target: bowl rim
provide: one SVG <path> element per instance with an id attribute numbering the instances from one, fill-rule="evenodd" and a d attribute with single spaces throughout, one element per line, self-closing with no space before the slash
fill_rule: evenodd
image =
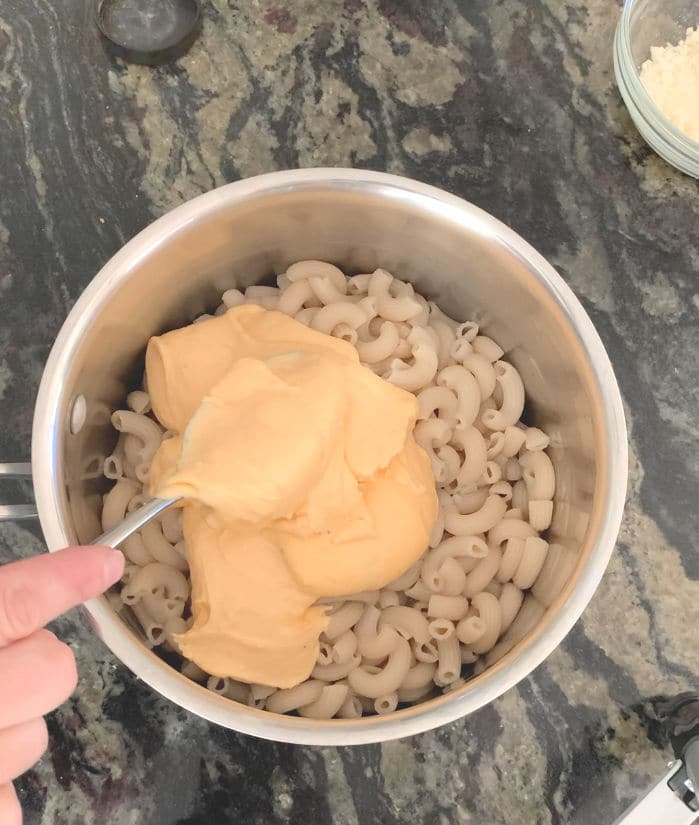
<path id="1" fill-rule="evenodd" d="M 615 74 L 619 91 L 630 114 L 641 135 L 654 151 L 670 164 L 684 173 L 699 178 L 699 143 L 680 130 L 661 110 L 646 90 L 640 78 L 640 74 L 634 59 L 631 43 L 631 19 L 638 5 L 638 0 L 625 0 L 615 33 L 613 56 Z"/>
<path id="2" fill-rule="evenodd" d="M 627 478 L 627 433 L 620 391 L 609 359 L 600 338 L 579 300 L 547 261 L 511 228 L 476 206 L 436 187 L 387 173 L 351 169 L 317 168 L 274 172 L 231 183 L 194 198 L 155 220 L 119 250 L 103 267 L 79 297 L 58 334 L 44 369 L 35 407 L 32 443 L 32 461 L 37 507 L 49 551 L 54 551 L 70 542 L 70 532 L 61 515 L 62 480 L 58 466 L 63 434 L 63 421 L 55 400 L 61 396 L 62 378 L 83 335 L 98 311 L 141 261 L 196 219 L 214 215 L 218 210 L 266 195 L 304 188 L 353 190 L 428 207 L 461 224 L 466 221 L 521 260 L 556 304 L 584 352 L 588 370 L 601 399 L 600 425 L 605 434 L 600 474 L 606 494 L 600 510 L 598 534 L 577 580 L 557 612 L 542 621 L 543 630 L 533 639 L 527 639 L 527 657 L 517 654 L 518 648 L 458 691 L 388 715 L 351 720 L 322 721 L 277 715 L 236 704 L 191 681 L 147 649 L 113 611 L 105 597 L 91 600 L 84 605 L 94 629 L 121 662 L 163 696 L 204 718 L 240 732 L 280 742 L 313 745 L 368 744 L 420 733 L 463 717 L 495 699 L 533 671 L 566 636 L 593 596 L 614 548 L 623 513 Z"/>

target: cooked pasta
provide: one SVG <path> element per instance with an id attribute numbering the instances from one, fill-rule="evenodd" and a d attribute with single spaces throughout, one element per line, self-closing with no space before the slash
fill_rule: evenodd
<path id="1" fill-rule="evenodd" d="M 394 691 L 389 694 L 377 698 L 374 702 L 374 709 L 378 715 L 383 715 L 395 711 L 398 705 L 398 695 L 397 691 Z"/>
<path id="2" fill-rule="evenodd" d="M 324 633 L 325 637 L 331 641 L 335 640 L 356 625 L 364 610 L 364 605 L 358 601 L 349 601 L 340 604 L 339 608 L 329 614 L 328 624 Z"/>
<path id="3" fill-rule="evenodd" d="M 464 617 L 468 610 L 468 600 L 462 596 L 451 596 L 435 594 L 430 597 L 428 604 L 428 617 L 442 619 L 447 619 L 457 621 Z"/>
<path id="4" fill-rule="evenodd" d="M 314 679 L 311 679 L 292 688 L 284 689 L 276 691 L 269 696 L 266 700 L 266 709 L 273 712 L 280 713 L 285 713 L 311 704 L 317 701 L 320 697 L 325 686 L 325 682 Z"/>
<path id="5" fill-rule="evenodd" d="M 451 637 L 455 632 L 455 627 L 453 621 L 445 618 L 436 618 L 429 622 L 428 627 L 428 631 L 431 637 L 435 641 L 439 641 Z"/>
<path id="6" fill-rule="evenodd" d="M 437 670 L 434 679 L 436 685 L 443 687 L 449 684 L 459 677 L 461 670 L 461 658 L 459 641 L 455 634 L 437 642 L 438 658 Z"/>
<path id="7" fill-rule="evenodd" d="M 504 350 L 473 322 L 457 323 L 399 279 L 382 269 L 348 277 L 326 261 L 298 261 L 277 277 L 277 285 L 226 290 L 214 315 L 248 302 L 287 314 L 319 331 L 349 340 L 364 364 L 380 376 L 416 394 L 419 406 L 415 437 L 431 458 L 440 505 L 424 556 L 383 589 L 317 600 L 326 609 L 327 625 L 320 638 L 317 661 L 307 681 L 284 690 L 211 676 L 191 661 L 182 660 L 181 673 L 223 697 L 274 713 L 293 713 L 315 719 L 354 719 L 368 713 L 384 714 L 439 693 L 461 689 L 468 679 L 508 653 L 534 626 L 563 590 L 579 559 L 573 550 L 540 537 L 552 524 L 556 478 L 548 453 L 549 436 L 539 428 L 523 426 L 524 388 L 516 367 L 503 359 Z M 169 509 L 123 543 L 128 563 L 114 607 L 137 618 L 148 644 L 178 651 L 178 637 L 191 623 L 189 574 L 180 509 Z M 113 451 L 103 462 L 103 475 L 115 483 L 103 499 L 102 526 L 106 530 L 146 502 L 150 463 L 161 441 L 172 436 L 155 419 L 146 386 L 128 393 L 125 408 L 114 411 L 111 421 L 118 435 Z"/>
<path id="8" fill-rule="evenodd" d="M 355 634 L 352 630 L 348 630 L 336 639 L 332 647 L 331 660 L 339 664 L 343 664 L 350 661 L 354 655 L 357 649 L 357 638 Z"/>
<path id="9" fill-rule="evenodd" d="M 349 686 L 336 683 L 323 686 L 319 696 L 315 701 L 298 708 L 299 715 L 309 718 L 325 719 L 329 719 L 335 716 L 343 705 L 349 693 Z"/>
<path id="10" fill-rule="evenodd" d="M 482 591 L 474 596 L 472 600 L 472 608 L 482 621 L 484 625 L 484 633 L 469 646 L 474 653 L 482 654 L 490 650 L 496 643 L 501 631 L 501 624 L 502 620 L 500 603 L 496 596 L 488 592 Z"/>

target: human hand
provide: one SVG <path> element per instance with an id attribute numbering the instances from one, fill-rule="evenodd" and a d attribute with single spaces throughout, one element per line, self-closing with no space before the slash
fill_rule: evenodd
<path id="1" fill-rule="evenodd" d="M 48 733 L 42 716 L 65 701 L 75 688 L 77 680 L 76 665 L 71 649 L 43 626 L 60 614 L 74 606 L 101 593 L 118 580 L 123 573 L 124 559 L 119 551 L 101 547 L 72 547 L 58 552 L 34 557 L 0 567 L 0 824 L 5 825 L 20 825 L 23 816 L 11 781 L 31 767 L 47 747 Z"/>

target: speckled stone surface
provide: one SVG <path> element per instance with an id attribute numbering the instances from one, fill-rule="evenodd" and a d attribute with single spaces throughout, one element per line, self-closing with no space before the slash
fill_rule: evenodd
<path id="1" fill-rule="evenodd" d="M 170 68 L 151 69 L 112 62 L 101 48 L 88 0 L 5 0 L 0 9 L 0 457 L 27 459 L 33 401 L 47 352 L 68 310 L 97 270 L 125 241 L 165 210 L 226 181 L 280 168 L 319 165 L 360 166 L 400 173 L 441 186 L 478 204 L 513 226 L 551 260 L 580 297 L 609 349 L 624 396 L 630 429 L 631 475 L 627 509 L 616 554 L 592 603 L 561 647 L 528 678 L 484 710 L 433 733 L 384 745 L 349 749 L 313 749 L 270 744 L 218 729 L 157 697 L 120 665 L 73 613 L 55 625 L 76 652 L 81 678 L 75 697 L 50 717 L 51 751 L 18 784 L 28 825 L 217 825 L 221 823 L 404 823 L 494 825 L 501 823 L 609 823 L 662 771 L 669 755 L 656 720 L 657 698 L 699 686 L 697 517 L 699 373 L 699 185 L 669 168 L 644 146 L 620 100 L 612 77 L 612 38 L 619 11 L 611 0 L 444 0 L 296 0 L 205 3 L 203 33 L 191 52 Z M 0 526 L 0 562 L 42 550 L 37 527 Z"/>

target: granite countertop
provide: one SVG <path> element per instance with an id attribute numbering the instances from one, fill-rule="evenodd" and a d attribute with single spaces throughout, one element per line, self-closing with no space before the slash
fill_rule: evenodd
<path id="1" fill-rule="evenodd" d="M 386 170 L 427 181 L 471 200 L 510 224 L 551 260 L 585 305 L 611 354 L 625 400 L 631 451 L 628 503 L 616 553 L 593 601 L 560 648 L 528 678 L 483 710 L 435 732 L 379 746 L 313 749 L 266 743 L 215 727 L 161 699 L 117 662 L 74 613 L 55 623 L 78 657 L 81 684 L 71 700 L 50 717 L 51 751 L 18 784 L 28 825 L 217 825 L 221 823 L 404 823 L 494 825 L 501 823 L 610 823 L 663 769 L 669 756 L 657 718 L 657 699 L 698 686 L 699 664 L 696 624 L 699 584 L 696 493 L 698 479 L 699 184 L 667 166 L 643 144 L 619 98 L 612 71 L 612 40 L 619 9 L 611 0 L 452 0 L 440 4 L 412 0 L 210 0 L 205 6 L 203 33 L 188 55 L 170 67 L 153 69 L 112 62 L 102 49 L 89 0 L 8 0 L 0 10 L 0 360 L 1 458 L 27 459 L 33 401 L 48 350 L 70 307 L 100 266 L 130 237 L 161 213 L 224 182 L 280 168 L 336 164 Z M 0 562 L 42 550 L 38 526 L 0 525 Z"/>

